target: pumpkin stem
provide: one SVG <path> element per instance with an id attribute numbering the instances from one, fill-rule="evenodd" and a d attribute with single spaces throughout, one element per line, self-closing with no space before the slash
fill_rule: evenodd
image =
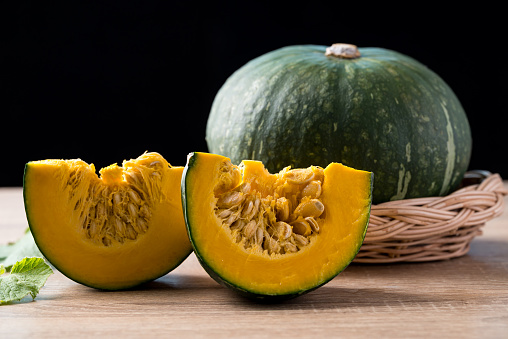
<path id="1" fill-rule="evenodd" d="M 341 43 L 336 43 L 331 46 L 327 48 L 326 49 L 325 55 L 328 56 L 332 56 L 341 58 L 350 59 L 358 58 L 360 57 L 360 53 L 356 45 Z"/>

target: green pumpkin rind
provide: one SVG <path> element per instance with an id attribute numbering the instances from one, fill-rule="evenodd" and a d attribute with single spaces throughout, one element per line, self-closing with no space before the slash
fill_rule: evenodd
<path id="1" fill-rule="evenodd" d="M 331 162 L 340 162 L 348 166 L 374 172 L 376 179 L 373 195 L 373 203 L 428 196 L 443 196 L 456 189 L 469 165 L 472 143 L 470 127 L 464 110 L 451 88 L 435 73 L 414 59 L 396 52 L 380 48 L 358 48 L 362 56 L 356 59 L 343 59 L 325 55 L 326 46 L 307 45 L 285 47 L 263 55 L 249 62 L 233 74 L 218 92 L 213 104 L 207 124 L 206 137 L 209 151 L 229 157 L 235 164 L 244 159 L 261 160 L 270 172 L 275 172 L 289 164 L 295 167 L 324 166 Z"/>

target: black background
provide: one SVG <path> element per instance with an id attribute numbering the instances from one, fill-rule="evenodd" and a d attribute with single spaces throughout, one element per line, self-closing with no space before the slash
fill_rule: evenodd
<path id="1" fill-rule="evenodd" d="M 367 3 L 313 1 L 300 3 L 226 2 L 201 4 L 191 1 L 121 1 L 96 4 L 92 2 L 80 3 L 72 1 L 59 3 L 3 2 L 0 7 L 2 25 L 0 47 L 1 153 L 0 186 L 21 186 L 24 166 L 27 161 L 51 158 L 80 158 L 100 168 L 125 159 L 135 158 L 147 150 L 160 152 L 172 165 L 185 165 L 186 155 L 192 151 L 207 151 L 205 139 L 206 122 L 214 96 L 229 75 L 251 59 L 280 47 L 297 44 L 329 45 L 336 42 L 352 43 L 362 47 L 382 47 L 396 50 L 417 59 L 440 75 L 454 90 L 469 118 L 473 136 L 473 151 L 470 168 L 490 170 L 508 178 L 508 169 L 504 164 L 506 139 L 507 53 L 502 49 L 507 31 L 499 9 L 476 3 L 473 9 L 463 4 L 448 10 L 444 2 L 436 4 L 411 2 L 405 5 L 375 7 Z"/>

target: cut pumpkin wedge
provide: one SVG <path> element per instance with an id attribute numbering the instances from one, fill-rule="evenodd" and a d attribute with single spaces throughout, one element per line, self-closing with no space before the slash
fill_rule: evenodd
<path id="1" fill-rule="evenodd" d="M 65 275 L 77 282 L 94 288 L 112 290 L 129 288 L 160 277 L 177 267 L 192 251 L 184 223 L 180 194 L 180 186 L 183 167 L 171 167 L 160 154 L 152 152 L 123 163 L 122 168 L 115 164 L 101 169 L 99 178 L 94 167 L 79 159 L 69 160 L 43 160 L 26 163 L 23 189 L 26 214 L 35 242 L 46 259 Z"/>
<path id="2" fill-rule="evenodd" d="M 295 297 L 313 290 L 325 284 L 345 269 L 358 253 L 366 233 L 370 213 L 373 179 L 372 172 L 356 170 L 335 162 L 324 168 L 313 166 L 301 169 L 286 168 L 277 174 L 270 174 L 260 161 L 245 160 L 238 166 L 232 164 L 230 159 L 219 155 L 195 152 L 189 155 L 182 179 L 182 202 L 188 234 L 198 260 L 214 280 L 248 297 L 266 299 L 285 299 Z"/>

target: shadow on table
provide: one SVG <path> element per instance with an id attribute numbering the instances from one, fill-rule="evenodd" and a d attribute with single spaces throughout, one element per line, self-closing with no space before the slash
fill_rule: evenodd
<path id="1" fill-rule="evenodd" d="M 470 250 L 467 255 L 467 256 L 476 261 L 495 262 L 500 262 L 498 261 L 506 262 L 508 258 L 508 242 L 499 240 L 489 239 L 478 237 L 471 242 Z"/>
<path id="2" fill-rule="evenodd" d="M 404 291 L 391 291 L 380 288 L 361 288 L 357 289 L 333 287 L 324 286 L 317 290 L 296 298 L 280 302 L 264 302 L 254 301 L 239 297 L 236 298 L 236 304 L 241 308 L 245 308 L 261 310 L 300 310 L 308 312 L 315 312 L 323 310 L 347 310 L 354 312 L 362 313 L 366 310 L 370 310 L 379 309 L 379 307 L 397 307 L 427 303 L 436 303 L 446 301 L 444 298 L 438 296 L 430 297 L 427 295 L 421 295 L 417 293 L 408 293 Z"/>
<path id="3" fill-rule="evenodd" d="M 466 294 L 472 286 L 488 289 L 490 282 L 508 281 L 507 246 L 505 242 L 486 239 L 478 239 L 473 243 L 470 253 L 462 257 L 443 261 L 418 263 L 380 264 L 352 264 L 337 277 L 327 284 L 309 293 L 289 300 L 273 302 L 250 300 L 220 285 L 207 275 L 199 271 L 195 273 L 186 273 L 172 272 L 154 281 L 146 283 L 126 291 L 107 293 L 111 298 L 124 297 L 133 292 L 156 303 L 191 303 L 197 306 L 212 303 L 220 309 L 232 309 L 240 311 L 273 310 L 303 310 L 307 311 L 335 309 L 357 312 L 368 309 L 414 306 L 429 304 L 442 305 L 459 302 L 463 299 L 468 302 L 472 296 Z M 80 293 L 89 294 L 99 290 L 81 289 Z M 463 298 L 459 293 L 465 293 Z M 483 298 L 479 293 L 477 298 Z"/>
<path id="4" fill-rule="evenodd" d="M 221 286 L 208 276 L 202 275 L 181 274 L 175 273 L 169 273 L 169 274 L 154 281 L 145 283 L 133 289 L 136 290 L 188 290 L 211 289 L 221 288 Z"/>

